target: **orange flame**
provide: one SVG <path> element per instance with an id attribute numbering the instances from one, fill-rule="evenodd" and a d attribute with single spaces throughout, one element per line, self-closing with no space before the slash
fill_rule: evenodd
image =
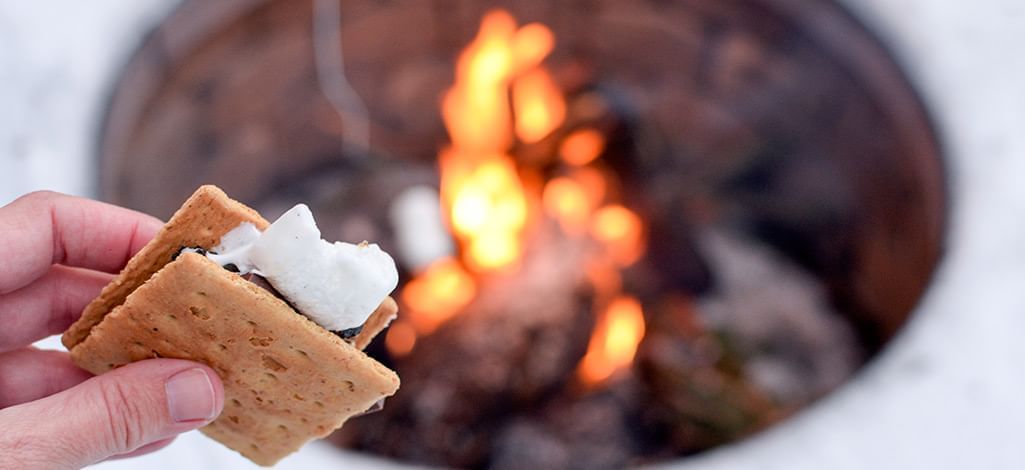
<path id="1" fill-rule="evenodd" d="M 563 122 L 566 104 L 548 73 L 538 67 L 554 46 L 554 34 L 546 27 L 537 23 L 518 28 L 510 13 L 495 9 L 485 15 L 477 36 L 460 55 L 456 69 L 456 81 L 442 101 L 443 117 L 453 145 L 439 156 L 443 202 L 453 232 L 462 243 L 462 255 L 467 266 L 478 272 L 491 271 L 511 266 L 521 257 L 523 233 L 528 221 L 528 205 L 525 191 L 514 161 L 506 152 L 512 146 L 514 129 L 521 140 L 532 141 L 542 138 Z"/>
<path id="2" fill-rule="evenodd" d="M 589 343 L 588 349 L 578 368 L 578 376 L 586 385 L 595 385 L 608 379 L 617 372 L 630 365 L 633 360 L 637 348 L 645 333 L 645 326 L 643 312 L 640 302 L 635 298 L 627 296 L 620 296 L 611 301 L 607 308 L 599 318 Z"/>
<path id="3" fill-rule="evenodd" d="M 608 184 L 606 177 L 601 171 L 592 167 L 582 167 L 574 169 L 569 176 L 580 185 L 584 190 L 592 207 L 599 207 L 605 198 Z"/>
<path id="4" fill-rule="evenodd" d="M 613 259 L 622 266 L 630 265 L 638 259 L 644 253 L 643 223 L 637 214 L 620 205 L 611 205 L 599 209 L 595 215 L 591 228 L 592 236 L 597 240 L 603 242 Z"/>
<path id="5" fill-rule="evenodd" d="M 455 84 L 444 96 L 442 104 L 442 115 L 454 147 L 466 151 L 487 154 L 504 150 L 512 144 L 510 108 L 507 95 L 515 58 L 511 45 L 516 31 L 516 22 L 506 11 L 496 10 L 484 15 L 478 35 L 461 54 L 457 62 Z"/>
<path id="6" fill-rule="evenodd" d="M 384 343 L 396 358 L 411 353 L 419 336 L 428 335 L 472 302 L 478 290 L 476 274 L 512 267 L 522 256 L 525 231 L 538 207 L 559 223 L 564 233 L 574 236 L 589 235 L 603 249 L 588 268 L 588 278 L 596 288 L 596 303 L 605 306 L 599 315 L 586 353 L 576 369 L 581 381 L 589 386 L 605 381 L 630 365 L 645 331 L 641 302 L 622 293 L 622 268 L 636 261 L 644 252 L 644 227 L 639 215 L 620 205 L 607 205 L 608 185 L 614 181 L 597 165 L 589 164 L 605 153 L 606 137 L 594 128 L 577 129 L 558 143 L 557 152 L 567 174 L 544 182 L 541 172 L 520 171 L 511 153 L 517 143 L 533 144 L 551 136 L 566 121 L 567 103 L 555 80 L 543 64 L 555 46 L 553 31 L 538 23 L 518 27 L 514 18 L 503 10 L 486 13 L 477 35 L 457 59 L 455 82 L 442 98 L 442 116 L 452 144 L 438 154 L 443 214 L 460 247 L 460 258 L 451 257 L 437 261 L 406 284 L 399 296 L 410 316 L 392 325 Z"/>
<path id="7" fill-rule="evenodd" d="M 434 331 L 438 326 L 464 307 L 473 299 L 476 291 L 476 283 L 457 261 L 451 258 L 444 258 L 433 263 L 421 274 L 407 283 L 401 292 L 400 297 L 409 313 L 409 318 L 416 333 L 428 334 Z"/>
<path id="8" fill-rule="evenodd" d="M 532 23 L 523 26 L 515 34 L 512 45 L 514 58 L 514 71 L 518 73 L 541 65 L 542 61 L 552 52 L 555 44 L 555 36 L 547 26 L 539 23 Z"/>
<path id="9" fill-rule="evenodd" d="M 533 143 L 539 141 L 548 135 L 564 121 L 566 113 L 566 105 L 562 95 L 549 73 L 542 68 L 538 68 L 517 79 L 513 85 L 512 95 L 516 117 L 515 123 L 517 137 L 527 143 Z"/>
<path id="10" fill-rule="evenodd" d="M 590 263 L 587 270 L 587 279 L 593 287 L 595 292 L 596 301 L 600 303 L 616 296 L 622 290 L 623 284 L 622 274 L 618 267 L 613 265 L 609 260 L 599 259 Z"/>
<path id="11" fill-rule="evenodd" d="M 575 131 L 567 136 L 560 146 L 559 150 L 559 154 L 563 161 L 570 165 L 577 166 L 582 166 L 587 164 L 594 160 L 604 151 L 606 142 L 603 134 L 594 129 L 589 128 L 586 128 Z"/>
<path id="12" fill-rule="evenodd" d="M 403 321 L 396 321 L 389 326 L 385 339 L 385 345 L 390 354 L 396 357 L 402 357 L 408 355 L 415 346 L 417 337 L 415 330 L 411 325 Z"/>
<path id="13" fill-rule="evenodd" d="M 565 232 L 571 234 L 580 234 L 586 232 L 589 219 L 593 210 L 592 201 L 585 187 L 575 180 L 567 177 L 559 177 L 551 180 L 546 184 L 542 194 L 542 202 L 546 211 L 558 221 Z"/>

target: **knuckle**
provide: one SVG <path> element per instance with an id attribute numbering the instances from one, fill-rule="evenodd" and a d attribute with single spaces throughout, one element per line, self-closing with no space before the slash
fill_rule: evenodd
<path id="1" fill-rule="evenodd" d="M 63 196 L 63 194 L 50 190 L 36 190 L 21 196 L 18 200 L 28 203 L 38 204 L 57 199 Z"/>
<path id="2" fill-rule="evenodd" d="M 104 441 L 111 451 L 115 452 L 131 450 L 145 443 L 146 427 L 150 416 L 141 405 L 137 395 L 133 390 L 131 386 L 123 382 L 111 380 L 100 385 L 99 404 L 104 413 L 103 417 L 105 425 L 101 427 Z"/>

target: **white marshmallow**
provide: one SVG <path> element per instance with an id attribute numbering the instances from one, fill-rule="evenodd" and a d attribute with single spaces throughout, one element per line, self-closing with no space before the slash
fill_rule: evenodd
<path id="1" fill-rule="evenodd" d="M 341 242 L 330 243 L 322 239 L 308 206 L 300 203 L 282 215 L 261 234 L 251 223 L 243 223 L 222 237 L 220 245 L 212 250 L 219 254 L 208 254 L 209 258 L 221 265 L 235 264 L 243 274 L 249 272 L 262 276 L 303 314 L 328 330 L 339 331 L 360 326 L 397 285 L 398 275 L 393 259 L 375 244 L 362 243 L 358 245 Z"/>

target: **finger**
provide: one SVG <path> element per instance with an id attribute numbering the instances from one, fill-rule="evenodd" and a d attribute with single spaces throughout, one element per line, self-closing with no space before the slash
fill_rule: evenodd
<path id="1" fill-rule="evenodd" d="M 170 359 L 154 359 L 130 364 L 86 381 L 75 387 L 42 399 L 0 410 L 0 468 L 15 461 L 19 466 L 33 468 L 77 468 L 139 449 L 143 446 L 207 424 L 219 414 L 223 406 L 223 388 L 220 380 L 211 368 L 189 361 Z"/>
<path id="2" fill-rule="evenodd" d="M 116 455 L 106 460 L 116 460 L 144 455 L 161 449 L 167 446 L 174 441 L 176 437 L 171 437 L 148 444 L 144 445 L 133 451 L 123 454 Z"/>
<path id="3" fill-rule="evenodd" d="M 72 387 L 92 377 L 90 373 L 75 366 L 67 353 L 59 351 L 47 351 L 30 348 L 24 348 L 0 354 L 0 409 L 43 398 Z"/>
<path id="4" fill-rule="evenodd" d="M 27 194 L 0 209 L 0 234 L 4 234 L 0 246 L 0 259 L 5 264 L 0 276 L 0 294 L 18 289 L 44 274 L 52 264 L 64 264 L 109 272 L 118 272 L 130 257 L 155 235 L 161 226 L 160 221 L 148 215 L 96 201 L 46 191 Z"/>
<path id="5" fill-rule="evenodd" d="M 0 331 L 0 352 L 6 351 L 28 345 L 35 341 L 66 330 L 80 315 L 85 306 L 100 293 L 102 289 L 112 278 L 112 274 L 58 265 L 53 265 L 45 275 L 28 285 L 5 295 L 0 295 L 0 321 L 4 326 Z"/>

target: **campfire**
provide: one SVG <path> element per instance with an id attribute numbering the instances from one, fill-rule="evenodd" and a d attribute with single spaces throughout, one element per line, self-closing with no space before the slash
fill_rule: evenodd
<path id="1" fill-rule="evenodd" d="M 415 257 L 399 250 L 409 277 L 398 292 L 402 314 L 389 330 L 383 344 L 404 380 L 403 391 L 380 413 L 348 426 L 336 439 L 349 445 L 420 462 L 462 466 L 513 466 L 532 461 L 541 466 L 565 466 L 567 459 L 605 467 L 639 461 L 643 456 L 692 452 L 753 431 L 786 414 L 793 398 L 778 400 L 737 369 L 744 352 L 728 350 L 727 331 L 703 325 L 696 306 L 700 285 L 671 289 L 660 287 L 658 265 L 646 259 L 650 224 L 633 204 L 651 203 L 620 177 L 616 165 L 641 159 L 627 123 L 598 89 L 595 77 L 579 61 L 550 61 L 558 40 L 546 24 L 519 24 L 507 10 L 493 10 L 483 15 L 478 32 L 456 59 L 454 80 L 439 104 L 449 142 L 437 151 L 438 186 L 411 187 L 397 198 L 412 205 L 395 219 L 399 237 L 443 241 L 409 246 Z M 841 352 L 830 365 L 837 375 L 823 379 L 817 366 L 810 375 L 821 382 L 807 389 L 823 391 L 837 384 L 856 363 L 853 343 L 843 325 L 821 326 Z M 552 455 L 521 456 L 519 446 L 537 447 L 537 440 L 554 449 Z M 796 316 L 828 316 L 825 305 L 801 306 Z M 771 383 L 777 365 L 769 361 L 763 373 Z M 758 331 L 751 336 L 762 339 L 775 334 Z M 424 213 L 434 214 L 440 221 L 424 220 Z M 416 223 L 402 221 L 414 212 Z"/>

